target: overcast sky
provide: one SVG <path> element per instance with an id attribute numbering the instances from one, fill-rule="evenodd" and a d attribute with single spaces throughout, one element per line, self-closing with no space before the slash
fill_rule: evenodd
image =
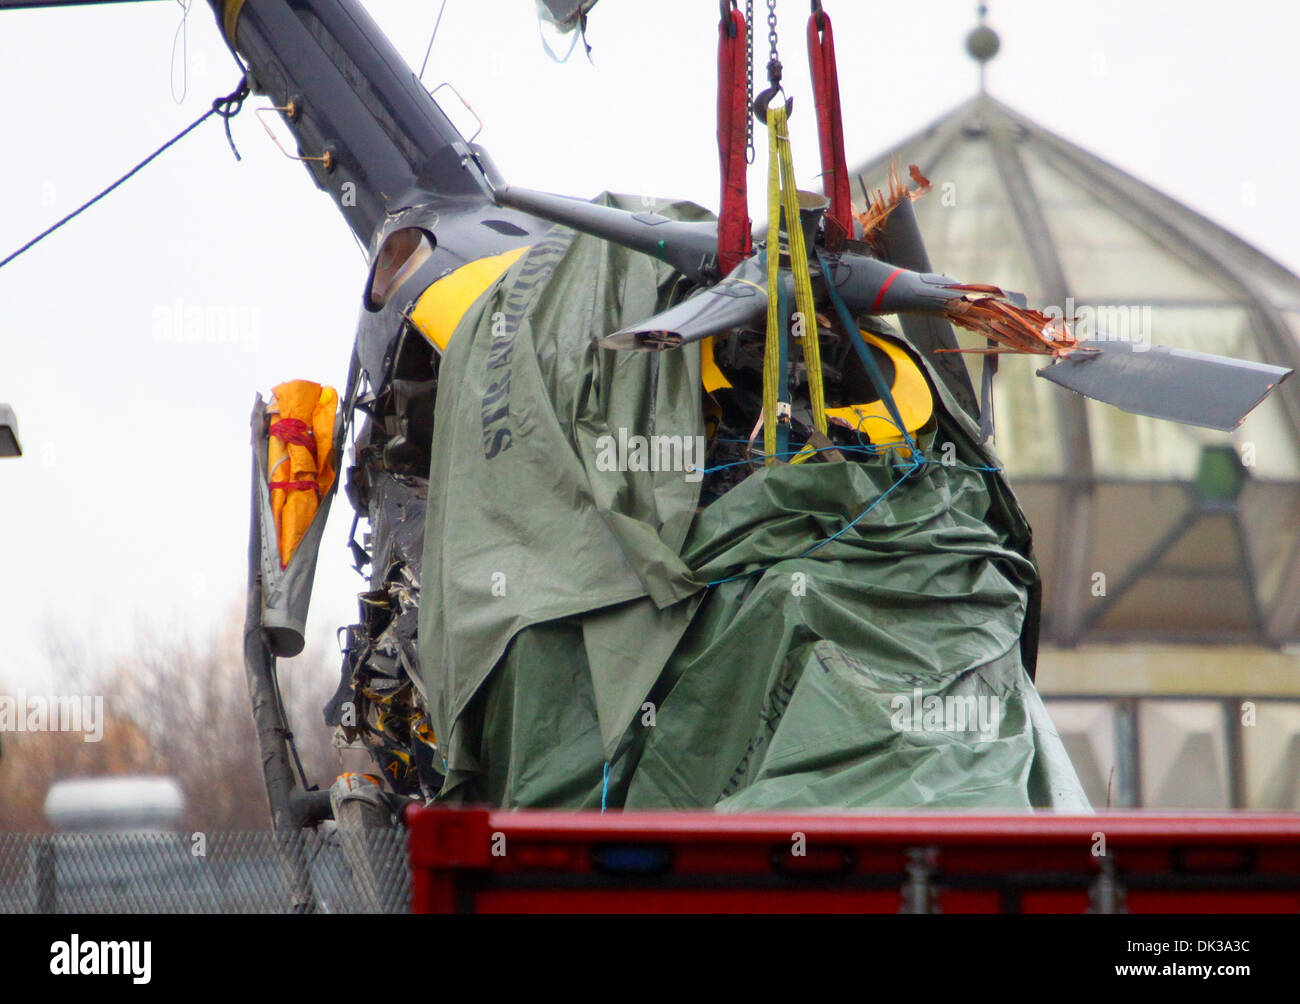
<path id="1" fill-rule="evenodd" d="M 235 163 L 218 121 L 211 121 L 74 223 L 0 271 L 0 398 L 17 410 L 26 457 L 0 461 L 0 686 L 39 680 L 50 638 L 102 654 L 123 648 L 140 622 L 200 633 L 241 602 L 245 570 L 249 457 L 247 421 L 254 393 L 296 376 L 342 386 L 364 277 L 364 259 L 329 199 L 269 142 L 251 111 L 255 98 L 232 126 L 243 161 Z M 1231 5 L 1190 0 L 993 0 L 990 17 L 1004 44 L 988 75 L 990 91 L 1025 114 L 1194 207 L 1300 272 L 1296 61 L 1300 4 L 1258 1 Z M 541 48 L 533 0 L 449 0 L 425 78 L 429 86 L 450 80 L 485 122 L 481 141 L 513 182 L 587 197 L 605 189 L 691 199 L 716 210 L 718 188 L 714 120 L 717 4 L 709 0 L 601 0 L 590 21 L 593 64 L 579 52 L 559 66 Z M 0 258 L 108 183 L 233 87 L 238 76 L 206 4 L 196 1 L 173 62 L 181 9 L 176 3 L 0 12 Z M 962 46 L 977 5 L 961 0 L 893 4 L 824 0 L 836 27 L 850 164 L 889 147 L 973 93 L 978 75 Z M 352 511 L 340 494 L 325 538 L 312 613 L 315 639 L 353 619 L 360 580 L 349 570 L 344 541 Z M 782 52 L 793 96 L 796 168 L 806 183 L 819 170 L 803 36 L 808 3 L 780 0 Z M 372 0 L 366 7 L 417 70 L 437 12 L 438 0 Z M 764 176 L 761 156 L 750 179 L 756 217 Z"/>

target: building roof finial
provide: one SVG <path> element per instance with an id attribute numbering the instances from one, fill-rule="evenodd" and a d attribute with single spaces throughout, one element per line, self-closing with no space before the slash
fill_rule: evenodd
<path id="1" fill-rule="evenodd" d="M 984 24 L 988 11 L 987 4 L 981 2 L 978 7 L 979 24 L 966 36 L 966 50 L 979 65 L 979 87 L 981 94 L 986 92 L 985 70 L 986 64 L 996 56 L 1000 48 L 1000 39 L 996 31 Z"/>

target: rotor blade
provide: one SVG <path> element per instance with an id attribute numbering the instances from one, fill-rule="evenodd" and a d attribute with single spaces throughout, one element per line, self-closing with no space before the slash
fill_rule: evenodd
<path id="1" fill-rule="evenodd" d="M 831 266 L 835 288 L 854 314 L 887 314 L 903 312 L 942 314 L 950 301 L 963 295 L 969 289 L 958 280 L 941 274 L 919 272 L 855 253 L 843 253 Z M 1005 294 L 1014 301 L 1016 294 Z"/>
<path id="2" fill-rule="evenodd" d="M 1236 428 L 1248 414 L 1276 386 L 1293 373 L 1287 368 L 1162 346 L 1147 346 L 1127 341 L 1091 340 L 1080 342 L 1081 349 L 1038 371 L 1038 375 L 1070 390 L 1136 414 L 1226 431 Z"/>
<path id="3" fill-rule="evenodd" d="M 706 280 L 705 267 L 716 257 L 717 247 L 716 223 L 678 221 L 650 212 L 635 213 L 578 199 L 509 186 L 494 187 L 495 199 L 497 203 L 611 242 L 662 260 L 697 282 Z"/>
<path id="4" fill-rule="evenodd" d="M 959 403 L 973 416 L 979 416 L 979 404 L 965 364 L 952 350 L 960 348 L 950 324 L 943 318 L 932 314 L 904 312 L 897 316 L 904 333 L 916 349 L 929 358 L 935 369 Z M 932 269 L 917 221 L 911 198 L 902 198 L 888 214 L 875 239 L 882 259 L 893 265 L 921 273 L 931 273 Z M 949 351 L 936 353 L 941 348 Z"/>
<path id="5" fill-rule="evenodd" d="M 670 349 L 753 322 L 765 315 L 768 302 L 764 268 L 756 255 L 740 263 L 723 281 L 698 292 L 672 307 L 638 324 L 629 326 L 601 339 L 602 348 L 640 350 Z"/>

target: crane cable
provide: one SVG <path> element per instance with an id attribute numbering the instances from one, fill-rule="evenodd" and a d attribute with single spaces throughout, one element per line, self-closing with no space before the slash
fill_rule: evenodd
<path id="1" fill-rule="evenodd" d="M 215 99 L 209 109 L 100 192 L 0 261 L 0 268 L 4 267 L 44 239 L 74 219 L 120 186 L 171 147 L 215 114 L 224 120 L 226 136 L 237 161 L 241 159 L 230 131 L 230 120 L 241 110 L 243 102 L 249 94 L 247 75 L 243 75 L 237 88 L 228 95 Z"/>

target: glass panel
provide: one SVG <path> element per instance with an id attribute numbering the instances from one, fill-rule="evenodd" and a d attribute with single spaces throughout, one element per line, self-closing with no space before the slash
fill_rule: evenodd
<path id="1" fill-rule="evenodd" d="M 1238 300 L 1241 294 L 1228 282 L 1166 249 L 1138 225 L 1121 216 L 1121 209 L 1103 201 L 1035 154 L 1032 143 L 1022 147 L 1021 160 L 1042 210 L 1070 290 L 1105 302 L 1149 303 L 1153 300 Z"/>
<path id="2" fill-rule="evenodd" d="M 1229 808 L 1230 804 L 1225 725 L 1222 705 L 1214 701 L 1141 700 L 1139 708 L 1139 741 L 1142 802 L 1144 807 L 1155 808 L 1212 810 Z"/>
<path id="3" fill-rule="evenodd" d="M 1241 498 L 1242 521 L 1256 578 L 1256 587 L 1263 606 L 1270 607 L 1287 567 L 1296 559 L 1296 547 L 1300 534 L 1300 485 L 1247 482 Z"/>
<path id="4" fill-rule="evenodd" d="M 1232 514 L 1218 514 L 1201 518 L 1157 559 L 1155 567 L 1159 573 L 1200 577 L 1219 576 L 1231 578 L 1244 577 L 1245 567 L 1238 534 L 1236 516 Z"/>
<path id="5" fill-rule="evenodd" d="M 1051 542 L 1055 540 L 1057 513 L 1062 483 L 1057 481 L 1011 480 L 1012 487 L 1033 530 L 1036 553 L 1041 565 L 1051 547 Z"/>
<path id="6" fill-rule="evenodd" d="M 987 145 L 982 139 L 962 136 L 956 140 L 946 155 L 932 166 L 929 175 L 934 190 L 913 204 L 921 231 L 924 236 L 933 269 L 966 282 L 995 284 L 1027 295 L 1033 301 L 1043 294 L 1026 244 Z"/>
<path id="7" fill-rule="evenodd" d="M 1095 808 L 1118 807 L 1115 798 L 1119 788 L 1115 709 L 1111 701 L 1097 701 L 1046 699 L 1044 703 L 1062 741 L 1090 802 Z"/>
<path id="8" fill-rule="evenodd" d="M 1246 807 L 1250 809 L 1292 811 L 1300 811 L 1300 702 L 1256 701 L 1254 705 L 1254 724 L 1244 719 L 1241 731 Z"/>
<path id="9" fill-rule="evenodd" d="M 1088 572 L 1103 571 L 1111 588 L 1118 588 L 1136 563 L 1145 559 L 1149 551 L 1181 521 L 1191 506 L 1185 489 L 1178 484 L 1143 483 L 1121 484 L 1107 483 L 1096 486 L 1091 542 L 1092 548 Z"/>
<path id="10" fill-rule="evenodd" d="M 1058 432 L 1057 395 L 1068 392 L 1035 375 L 1045 362 L 1041 357 L 1002 355 L 994 385 L 995 447 L 1009 477 L 1038 477 L 1064 473 L 1064 459 Z M 978 369 L 973 379 L 977 392 L 980 385 Z M 977 355 L 967 359 L 980 359 Z"/>
<path id="11" fill-rule="evenodd" d="M 1210 576 L 1194 578 L 1164 575 L 1154 572 L 1141 578 L 1129 588 L 1089 631 L 1098 635 L 1184 638 L 1190 640 L 1224 636 L 1224 640 L 1253 636 L 1257 629 L 1249 593 L 1242 579 Z"/>
<path id="12" fill-rule="evenodd" d="M 1300 438 L 1286 413 L 1279 395 L 1275 391 L 1253 411 L 1230 437 L 1246 464 L 1252 477 L 1264 480 L 1300 482 Z M 1300 379 L 1297 375 L 1289 380 Z"/>

